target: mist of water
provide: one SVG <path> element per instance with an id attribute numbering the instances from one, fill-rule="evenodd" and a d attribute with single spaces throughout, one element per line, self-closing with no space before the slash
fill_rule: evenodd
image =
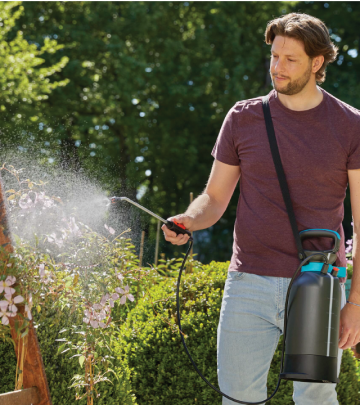
<path id="1" fill-rule="evenodd" d="M 105 224 L 114 229 L 116 236 L 131 227 L 131 231 L 125 236 L 135 240 L 139 240 L 139 213 L 124 203 L 109 204 L 112 190 L 106 190 L 96 181 L 83 173 L 43 166 L 37 163 L 35 159 L 27 153 L 20 153 L 16 151 L 8 151 L 0 157 L 1 166 L 5 161 L 8 168 L 12 165 L 15 169 L 20 170 L 19 177 L 22 182 L 21 188 L 15 177 L 6 170 L 1 170 L 4 197 L 8 197 L 9 193 L 4 192 L 13 189 L 17 191 L 22 188 L 27 188 L 26 178 L 37 184 L 41 182 L 47 183 L 43 186 L 34 186 L 34 191 L 30 191 L 22 200 L 22 208 L 8 200 L 7 207 L 9 212 L 8 219 L 11 233 L 31 243 L 37 238 L 42 238 L 55 233 L 59 237 L 59 229 L 61 225 L 68 226 L 71 218 L 88 226 L 96 232 L 109 236 L 108 231 L 104 228 Z M 51 204 L 44 196 L 54 199 L 55 204 Z"/>

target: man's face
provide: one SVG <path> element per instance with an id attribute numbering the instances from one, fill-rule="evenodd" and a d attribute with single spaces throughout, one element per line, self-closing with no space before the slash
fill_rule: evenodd
<path id="1" fill-rule="evenodd" d="M 312 60 L 305 52 L 304 46 L 303 42 L 288 37 L 276 36 L 271 47 L 271 59 L 270 72 L 273 86 L 277 92 L 286 95 L 293 95 L 302 91 L 309 82 L 313 74 L 312 71 Z"/>

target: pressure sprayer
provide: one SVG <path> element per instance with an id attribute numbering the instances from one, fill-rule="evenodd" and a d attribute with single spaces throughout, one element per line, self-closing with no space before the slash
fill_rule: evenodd
<path id="1" fill-rule="evenodd" d="M 333 249 L 321 251 L 303 250 L 303 259 L 294 274 L 289 285 L 286 298 L 285 307 L 283 340 L 280 367 L 280 372 L 276 389 L 270 397 L 260 402 L 246 402 L 235 399 L 222 392 L 208 381 L 201 373 L 191 356 L 186 345 L 181 325 L 179 290 L 183 270 L 193 243 L 193 239 L 190 232 L 181 224 L 175 221 L 165 220 L 139 204 L 125 197 L 113 197 L 110 202 L 126 201 L 136 206 L 166 224 L 169 229 L 179 234 L 188 234 L 190 243 L 179 272 L 176 295 L 177 313 L 180 337 L 186 353 L 195 369 L 200 376 L 210 387 L 223 396 L 234 402 L 242 404 L 262 404 L 274 397 L 280 385 L 281 379 L 306 382 L 331 383 L 337 383 L 338 337 L 340 318 L 341 291 L 338 277 L 345 277 L 345 268 L 333 267 L 337 252 L 340 246 L 340 235 L 335 231 L 323 229 L 308 229 L 299 233 L 300 242 L 310 238 L 331 238 L 333 242 Z"/>

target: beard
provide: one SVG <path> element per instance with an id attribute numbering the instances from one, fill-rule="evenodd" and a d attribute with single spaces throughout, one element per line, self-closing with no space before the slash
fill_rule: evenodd
<path id="1" fill-rule="evenodd" d="M 311 77 L 312 69 L 311 65 L 311 61 L 310 59 L 308 68 L 306 72 L 299 78 L 293 81 L 289 80 L 291 81 L 284 87 L 280 87 L 276 84 L 275 83 L 274 79 L 274 75 L 271 75 L 272 84 L 274 88 L 278 93 L 286 95 L 293 95 L 297 94 L 302 91 L 309 81 Z"/>

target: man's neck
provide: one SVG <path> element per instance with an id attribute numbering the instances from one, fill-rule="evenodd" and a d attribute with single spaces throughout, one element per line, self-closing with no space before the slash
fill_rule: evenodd
<path id="1" fill-rule="evenodd" d="M 307 89 L 307 85 L 300 93 L 290 96 L 282 94 L 278 92 L 278 97 L 280 102 L 286 107 L 292 110 L 297 111 L 303 111 L 311 109 L 316 107 L 322 102 L 323 98 L 323 94 L 321 90 L 316 86 L 312 86 Z"/>

